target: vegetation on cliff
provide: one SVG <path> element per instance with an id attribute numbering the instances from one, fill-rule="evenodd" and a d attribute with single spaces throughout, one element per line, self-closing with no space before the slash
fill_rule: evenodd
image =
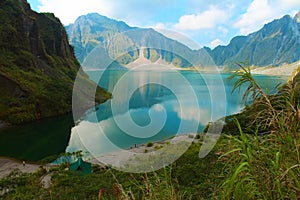
<path id="1" fill-rule="evenodd" d="M 107 62 L 117 59 L 115 64 L 123 66 L 136 60 L 141 52 L 132 52 L 143 47 L 148 47 L 152 49 L 144 53 L 146 58 L 153 62 L 159 58 L 178 67 L 188 68 L 191 63 L 201 67 L 210 67 L 213 65 L 226 67 L 223 69 L 231 71 L 239 68 L 232 63 L 245 61 L 254 66 L 278 66 L 287 63 L 292 63 L 300 60 L 300 47 L 299 42 L 300 32 L 299 13 L 293 17 L 288 15 L 267 24 L 258 31 L 245 36 L 238 36 L 233 38 L 227 46 L 218 46 L 213 49 L 207 47 L 197 50 L 193 50 L 181 43 L 168 38 L 152 29 L 146 29 L 134 27 L 129 27 L 126 23 L 107 18 L 96 13 L 80 16 L 73 24 L 66 27 L 69 36 L 70 42 L 74 47 L 76 55 L 80 62 L 87 68 L 100 68 L 103 64 L 103 60 L 108 60 Z M 89 57 L 89 53 L 94 53 L 94 55 Z M 110 43 L 113 38 L 117 41 L 112 40 L 114 44 Z M 101 62 L 96 61 L 101 57 Z M 96 48 L 98 52 L 93 52 Z M 187 57 L 190 63 L 186 61 Z M 85 62 L 86 58 L 90 59 Z M 118 58 L 121 54 L 122 58 Z"/>
<path id="2" fill-rule="evenodd" d="M 229 150 L 220 157 L 225 158 L 228 172 L 222 185 L 220 196 L 224 199 L 299 199 L 300 195 L 300 133 L 300 117 L 299 72 L 290 79 L 287 83 L 280 87 L 277 93 L 273 95 L 267 95 L 255 81 L 251 75 L 250 68 L 240 65 L 242 71 L 236 72 L 233 76 L 238 78 L 235 83 L 235 88 L 237 88 L 242 84 L 249 84 L 245 94 L 245 98 L 250 94 L 252 102 L 243 112 L 234 116 L 227 117 L 226 131 L 230 134 L 227 139 L 230 141 Z"/>
<path id="3" fill-rule="evenodd" d="M 128 174 L 108 168 L 93 167 L 93 174 L 85 176 L 64 170 L 68 166 L 63 164 L 48 171 L 42 168 L 35 174 L 23 174 L 19 172 L 14 172 L 8 177 L 0 180 L 0 199 L 300 199 L 300 92 L 300 71 L 296 72 L 286 85 L 279 87 L 277 94 L 271 95 L 266 94 L 253 78 L 248 67 L 240 65 L 241 69 L 232 76 L 236 79 L 235 89 L 244 84 L 249 84 L 244 97 L 250 97 L 252 103 L 246 107 L 242 113 L 227 117 L 224 132 L 214 149 L 203 159 L 199 159 L 198 154 L 201 142 L 193 144 L 183 156 L 170 166 L 152 173 L 142 174 Z M 33 120 L 40 116 L 50 116 L 70 111 L 72 85 L 79 66 L 66 39 L 66 35 L 58 20 L 51 14 L 38 14 L 31 11 L 25 1 L 4 0 L 0 2 L 0 23 L 0 90 L 3 94 L 0 98 L 0 119 L 6 119 L 11 122 L 18 123 Z M 40 179 L 48 174 L 52 175 L 50 188 L 43 188 Z M 158 58 L 150 50 L 144 54 L 154 61 Z M 85 75 L 81 71 L 83 80 Z"/>
<path id="4" fill-rule="evenodd" d="M 125 66 L 133 62 L 142 55 L 148 60 L 152 62 L 156 62 L 160 59 L 167 63 L 171 63 L 178 68 L 185 68 L 192 67 L 192 64 L 201 67 L 208 65 L 213 65 L 209 56 L 205 50 L 193 50 L 181 43 L 175 40 L 169 38 L 151 28 L 145 28 L 131 27 L 121 21 L 117 21 L 95 13 L 80 16 L 73 24 L 68 25 L 66 28 L 69 38 L 70 43 L 74 46 L 76 56 L 85 68 L 90 69 L 100 69 L 112 64 L 111 66 L 116 67 Z"/>
<path id="5" fill-rule="evenodd" d="M 230 118 L 235 123 L 230 123 L 225 126 L 226 133 L 221 136 L 213 150 L 203 159 L 199 159 L 198 155 L 201 142 L 192 144 L 182 157 L 170 166 L 152 173 L 138 174 L 131 174 L 118 171 L 108 168 L 93 167 L 92 175 L 83 176 L 79 173 L 63 170 L 68 165 L 62 165 L 48 172 L 42 169 L 37 173 L 31 175 L 15 172 L 5 179 L 0 180 L 0 191 L 8 191 L 3 194 L 3 199 L 14 199 L 18 198 L 29 199 L 158 199 L 292 199 L 300 199 L 300 169 L 299 100 L 299 73 L 294 76 L 286 85 L 282 86 L 277 94 L 270 96 L 264 93 L 258 84 L 254 81 L 248 68 L 242 66 L 244 71 L 236 73 L 237 79 L 236 86 L 243 84 L 250 84 L 247 91 L 253 98 L 253 103 L 248 106 L 253 108 L 250 116 L 247 109 L 241 114 Z M 52 176 L 50 188 L 41 188 L 40 179 L 49 172 Z M 268 134 L 262 134 L 266 128 L 269 130 Z M 245 126 L 252 123 L 251 127 Z M 256 116 L 254 122 L 252 116 Z M 280 109 L 275 106 L 280 105 Z M 248 131 L 252 128 L 252 133 Z"/>
<path id="6" fill-rule="evenodd" d="M 63 114 L 71 111 L 72 95 L 73 84 L 80 66 L 74 55 L 73 48 L 69 45 L 66 32 L 59 19 L 50 13 L 37 13 L 31 10 L 29 4 L 24 0 L 2 0 L 0 3 L 0 87 L 1 94 L 0 101 L 0 120 L 15 124 L 31 121 L 41 118 Z M 108 94 L 101 90 L 101 97 L 97 99 L 100 102 L 108 98 Z M 81 71 L 79 75 L 84 78 L 89 85 L 93 85 L 85 73 Z"/>
<path id="7" fill-rule="evenodd" d="M 294 16 L 287 15 L 279 19 L 277 19 L 265 25 L 261 29 L 246 36 L 238 36 L 233 38 L 227 46 L 217 46 L 215 49 L 205 48 L 212 57 L 217 66 L 225 66 L 227 70 L 238 69 L 238 66 L 232 64 L 236 62 L 247 62 L 251 65 L 256 66 L 278 66 L 287 63 L 292 63 L 298 61 L 300 58 L 300 44 L 299 46 L 300 32 L 299 13 Z"/>

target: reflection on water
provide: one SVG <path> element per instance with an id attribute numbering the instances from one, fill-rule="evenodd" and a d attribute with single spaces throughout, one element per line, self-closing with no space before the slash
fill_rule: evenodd
<path id="1" fill-rule="evenodd" d="M 70 137 L 70 133 L 71 129 L 74 125 L 73 119 L 71 114 L 67 114 L 69 115 L 60 116 L 53 118 L 49 118 L 41 120 L 36 122 L 23 125 L 15 126 L 0 130 L 0 156 L 13 157 L 22 160 L 37 161 L 49 156 L 57 155 L 65 151 L 65 149 L 68 144 Z"/>
<path id="2" fill-rule="evenodd" d="M 179 72 L 169 71 L 136 71 L 128 73 L 121 71 L 104 71 L 99 81 L 99 75 L 103 72 L 95 71 L 89 72 L 90 77 L 101 86 L 113 93 L 113 99 L 96 107 L 95 111 L 91 110 L 83 116 L 80 123 L 72 129 L 71 138 L 66 151 L 70 152 L 81 150 L 95 154 L 100 154 L 113 151 L 122 148 L 128 148 L 135 145 L 164 139 L 179 133 L 179 134 L 201 132 L 207 123 L 218 119 L 223 116 L 232 114 L 240 111 L 242 107 L 240 103 L 242 95 L 235 92 L 231 94 L 232 82 L 227 79 L 229 75 L 224 74 L 220 75 L 212 74 L 199 74 L 193 71 L 183 71 Z M 257 76 L 258 81 L 272 93 L 277 83 L 285 81 L 284 78 L 277 77 Z M 137 127 L 133 128 L 130 119 Z"/>
<path id="3" fill-rule="evenodd" d="M 216 81 L 216 75 L 208 74 L 202 74 L 203 77 L 195 72 L 191 71 L 183 71 L 179 73 L 188 80 L 194 90 L 198 100 L 198 106 L 193 106 L 191 96 L 187 95 L 188 91 L 178 75 L 174 72 L 166 71 L 162 72 L 154 71 L 141 72 L 137 71 L 128 75 L 128 81 L 121 84 L 119 90 L 119 94 L 114 94 L 114 101 L 121 108 L 126 107 L 130 109 L 126 110 L 116 110 L 119 112 L 116 118 L 121 119 L 128 113 L 136 124 L 143 127 L 151 123 L 151 116 L 158 121 L 162 121 L 165 113 L 167 117 L 164 126 L 156 135 L 147 138 L 148 134 L 146 131 L 139 132 L 139 138 L 128 135 L 117 126 L 116 121 L 112 116 L 111 100 L 97 107 L 97 113 L 91 111 L 83 117 L 81 122 L 75 128 L 71 115 L 62 116 L 43 120 L 25 125 L 8 128 L 0 131 L 0 156 L 7 156 L 27 160 L 36 161 L 48 156 L 61 153 L 67 149 L 67 151 L 75 151 L 80 150 L 101 153 L 112 151 L 119 148 L 127 148 L 134 145 L 163 139 L 174 135 L 179 129 L 181 124 L 186 125 L 179 131 L 182 133 L 188 133 L 196 127 L 197 131 L 201 132 L 207 123 L 225 114 L 220 112 L 226 106 L 226 114 L 232 114 L 239 111 L 241 107 L 240 103 L 241 95 L 235 93 L 231 94 L 232 82 L 227 80 L 228 75 L 221 75 L 224 82 L 226 95 L 226 99 L 218 98 L 218 81 Z M 124 71 L 106 71 L 103 75 L 100 81 L 100 85 L 112 92 L 117 82 L 126 72 Z M 263 88 L 268 87 L 268 92 L 272 94 L 277 83 L 286 81 L 288 77 L 254 76 L 261 83 Z M 172 85 L 171 89 L 157 84 L 146 85 L 135 90 L 131 97 L 128 91 L 135 86 L 149 81 L 150 82 L 161 82 L 167 85 Z M 90 77 L 94 80 L 98 82 L 97 78 L 100 72 L 89 72 Z M 209 94 L 207 85 L 212 85 L 216 86 L 214 95 Z M 180 104 L 176 99 L 175 92 L 177 96 L 181 98 Z M 124 101 L 125 97 L 130 97 L 127 103 Z M 215 110 L 214 114 L 210 114 L 213 109 Z"/>

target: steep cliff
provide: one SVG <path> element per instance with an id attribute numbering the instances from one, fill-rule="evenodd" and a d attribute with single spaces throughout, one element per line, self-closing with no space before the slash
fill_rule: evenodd
<path id="1" fill-rule="evenodd" d="M 69 36 L 70 42 L 75 47 L 75 55 L 81 63 L 85 60 L 84 59 L 93 49 L 99 45 L 105 46 L 109 45 L 105 41 L 109 41 L 109 38 L 118 33 L 121 33 L 133 29 L 125 23 L 120 21 L 113 20 L 95 13 L 90 13 L 92 14 L 84 15 L 79 17 L 74 24 L 71 24 L 66 27 Z"/>
<path id="2" fill-rule="evenodd" d="M 24 0 L 0 0 L 0 93 L 0 120 L 15 124 L 27 122 L 46 117 L 60 115 L 71 111 L 72 105 L 72 92 L 73 84 L 80 66 L 74 55 L 73 48 L 69 45 L 66 32 L 59 19 L 50 13 L 37 13 L 31 10 L 30 5 Z M 109 95 L 103 90 L 99 90 L 98 97 L 99 102 L 104 101 Z M 93 86 L 93 82 L 89 81 L 87 75 L 81 72 L 81 75 L 88 85 Z"/>
<path id="3" fill-rule="evenodd" d="M 192 63 L 197 66 L 212 65 L 212 60 L 204 49 L 198 50 L 192 50 L 186 46 L 179 42 L 166 37 L 162 34 L 152 29 L 132 27 L 121 21 L 117 21 L 95 13 L 85 15 L 81 16 L 72 24 L 66 27 L 70 43 L 74 46 L 76 55 L 79 60 L 86 69 L 100 69 L 105 67 L 110 64 L 114 67 L 125 67 L 139 58 L 142 54 L 149 62 L 164 61 L 161 63 L 172 63 L 174 66 L 184 68 L 192 67 Z"/>
<path id="4" fill-rule="evenodd" d="M 245 36 L 238 36 L 233 38 L 228 46 L 219 46 L 213 49 L 206 47 L 202 49 L 194 51 L 182 44 L 166 37 L 152 29 L 137 28 L 128 26 L 126 23 L 108 18 L 95 13 L 92 13 L 78 18 L 74 23 L 66 27 L 70 42 L 74 46 L 77 57 L 84 67 L 96 69 L 101 67 L 114 61 L 114 65 L 125 66 L 133 62 L 143 53 L 145 58 L 153 62 L 161 59 L 178 67 L 191 67 L 191 63 L 187 62 L 186 58 L 198 66 L 210 67 L 211 65 L 224 66 L 226 70 L 233 70 L 237 68 L 235 62 L 244 62 L 251 65 L 260 66 L 278 66 L 287 63 L 291 63 L 300 60 L 300 12 L 293 17 L 288 15 L 267 24 L 258 31 Z M 115 53 L 121 55 L 120 50 L 123 50 L 124 56 L 116 57 Z M 147 49 L 142 47 L 156 47 L 158 48 Z M 145 52 L 140 52 L 142 48 Z"/>
<path id="5" fill-rule="evenodd" d="M 273 21 L 267 24 L 257 32 L 252 33 L 247 36 L 238 36 L 232 39 L 228 46 L 219 46 L 212 50 L 206 48 L 209 53 L 213 58 L 215 62 L 218 66 L 224 66 L 229 69 L 233 69 L 236 67 L 235 62 L 245 62 L 251 65 L 260 66 L 278 66 L 285 63 L 292 63 L 300 60 L 300 12 L 293 17 L 287 15 L 279 19 Z"/>

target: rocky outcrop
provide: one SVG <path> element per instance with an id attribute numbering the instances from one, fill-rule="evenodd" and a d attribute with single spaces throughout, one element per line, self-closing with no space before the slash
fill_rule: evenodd
<path id="1" fill-rule="evenodd" d="M 228 46 L 219 46 L 212 50 L 206 48 L 218 66 L 224 66 L 228 69 L 233 69 L 237 66 L 233 63 L 242 62 L 256 66 L 278 66 L 285 63 L 289 64 L 300 60 L 300 19 L 299 21 L 300 12 L 294 18 L 288 15 L 287 15 L 282 18 L 266 24 L 262 29 L 247 36 L 240 36 L 233 38 Z"/>
<path id="2" fill-rule="evenodd" d="M 200 50 L 192 50 L 188 47 L 177 41 L 169 38 L 151 28 L 148 29 L 144 28 L 131 27 L 123 22 L 107 18 L 96 13 L 81 16 L 72 24 L 66 27 L 70 43 L 74 46 L 76 55 L 79 60 L 86 69 L 103 69 L 108 65 L 117 68 L 124 68 L 144 54 L 146 59 L 153 63 L 160 59 L 167 63 L 175 66 L 179 68 L 185 68 L 192 67 L 192 64 L 198 67 L 203 67 L 203 65 L 211 65 L 212 63 L 207 52 L 202 49 Z"/>
<path id="3" fill-rule="evenodd" d="M 235 62 L 243 62 L 250 65 L 261 66 L 278 66 L 285 63 L 289 64 L 294 62 L 300 60 L 300 13 L 293 17 L 287 15 L 280 19 L 274 21 L 265 25 L 262 29 L 247 36 L 238 36 L 233 38 L 228 46 L 219 46 L 213 49 L 206 47 L 199 50 L 191 50 L 186 46 L 176 41 L 170 39 L 152 29 L 146 29 L 130 27 L 123 22 L 117 21 L 94 13 L 79 17 L 73 24 L 66 27 L 69 37 L 70 42 L 75 48 L 76 55 L 85 68 L 91 68 L 96 69 L 111 63 L 115 66 L 120 66 L 124 67 L 139 58 L 141 53 L 147 54 L 145 57 L 152 62 L 161 59 L 178 67 L 191 67 L 191 62 L 187 62 L 186 58 L 198 67 L 207 68 L 213 65 L 224 67 L 228 70 L 233 70 L 238 68 Z M 149 49 L 143 47 L 158 47 Z M 121 57 L 115 56 L 124 53 Z M 147 51 L 140 51 L 144 49 Z"/>
<path id="4" fill-rule="evenodd" d="M 0 0 L 0 85 L 1 89 L 0 104 L 0 120 L 12 123 L 22 123 L 42 118 L 66 113 L 71 111 L 73 84 L 80 66 L 74 54 L 74 50 L 69 44 L 66 31 L 59 19 L 50 13 L 37 13 L 31 10 L 30 6 L 26 0 Z M 103 99 L 98 99 L 99 103 L 109 97 L 102 89 L 103 95 Z M 87 79 L 87 75 L 81 72 L 81 76 L 87 80 L 91 84 Z"/>

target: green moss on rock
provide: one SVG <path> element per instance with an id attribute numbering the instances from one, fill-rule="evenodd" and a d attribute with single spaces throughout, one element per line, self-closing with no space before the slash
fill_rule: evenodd
<path id="1" fill-rule="evenodd" d="M 72 94 L 73 84 L 80 66 L 74 55 L 74 50 L 69 44 L 66 32 L 59 19 L 50 13 L 37 13 L 32 10 L 26 0 L 5 0 L 0 2 L 0 84 L 2 94 L 0 97 L 0 120 L 15 124 L 23 123 L 46 117 L 54 116 L 70 112 L 72 108 Z M 104 102 L 110 95 L 103 90 L 99 90 L 97 102 Z M 82 72 L 81 75 L 91 86 L 95 84 L 88 80 L 88 76 Z"/>

